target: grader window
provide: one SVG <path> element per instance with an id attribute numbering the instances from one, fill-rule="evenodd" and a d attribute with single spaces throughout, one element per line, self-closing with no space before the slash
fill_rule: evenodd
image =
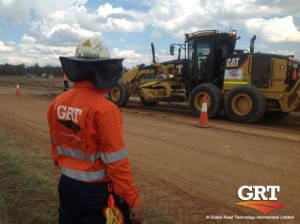
<path id="1" fill-rule="evenodd" d="M 205 69 L 207 65 L 209 54 L 210 56 L 210 48 L 209 44 L 198 44 L 197 49 L 197 69 L 199 73 L 197 74 L 201 74 Z"/>

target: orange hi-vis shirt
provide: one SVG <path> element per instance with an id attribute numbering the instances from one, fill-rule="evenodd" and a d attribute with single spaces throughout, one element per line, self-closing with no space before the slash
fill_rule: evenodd
<path id="1" fill-rule="evenodd" d="M 125 200 L 129 206 L 133 207 L 140 204 L 140 200 L 137 189 L 134 184 L 132 178 L 132 174 L 128 159 L 128 154 L 124 144 L 122 119 L 119 108 L 103 96 L 104 91 L 96 88 L 88 81 L 81 82 L 75 82 L 73 88 L 55 98 L 48 109 L 47 116 L 50 129 L 51 141 L 51 151 L 54 162 L 57 168 L 65 175 L 76 180 L 87 182 L 107 182 L 112 181 L 114 185 L 114 192 Z"/>

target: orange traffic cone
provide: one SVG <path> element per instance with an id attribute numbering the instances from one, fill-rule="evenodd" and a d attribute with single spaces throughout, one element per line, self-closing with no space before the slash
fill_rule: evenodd
<path id="1" fill-rule="evenodd" d="M 16 92 L 14 93 L 18 94 L 21 94 L 20 88 L 18 83 L 17 82 L 16 88 Z"/>
<path id="2" fill-rule="evenodd" d="M 207 97 L 205 94 L 203 98 L 203 102 L 202 104 L 200 116 L 199 120 L 199 124 L 195 126 L 198 127 L 202 127 L 206 128 L 209 127 L 208 122 L 207 106 Z"/>

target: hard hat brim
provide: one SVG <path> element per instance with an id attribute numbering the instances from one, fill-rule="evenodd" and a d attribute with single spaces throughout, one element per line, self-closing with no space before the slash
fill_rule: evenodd
<path id="1" fill-rule="evenodd" d="M 106 58 L 91 58 L 77 57 L 73 56 L 75 57 L 66 57 L 64 58 L 69 58 L 70 60 L 77 61 L 86 62 L 90 62 L 105 61 L 110 60 L 114 60 L 116 59 Z"/>
<path id="2" fill-rule="evenodd" d="M 91 82 L 96 88 L 101 89 L 110 89 L 116 86 L 122 72 L 123 68 L 122 63 L 124 59 L 93 59 L 87 59 L 75 57 L 59 57 L 60 63 L 61 61 L 62 68 L 64 72 L 70 81 L 77 82 L 87 80 Z"/>

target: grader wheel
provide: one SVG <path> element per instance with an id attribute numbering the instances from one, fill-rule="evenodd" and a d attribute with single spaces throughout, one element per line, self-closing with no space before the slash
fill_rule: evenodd
<path id="1" fill-rule="evenodd" d="M 129 92 L 127 85 L 125 83 L 119 82 L 116 87 L 115 87 L 109 92 L 108 96 L 110 100 L 111 101 L 117 105 L 117 106 L 122 107 L 126 106 L 129 100 L 130 95 Z"/>
<path id="2" fill-rule="evenodd" d="M 234 96 L 233 97 L 231 103 L 231 107 L 233 111 L 233 113 L 239 116 L 244 116 L 250 113 L 253 107 L 253 103 L 251 97 L 245 93 L 239 93 Z"/>
<path id="3" fill-rule="evenodd" d="M 230 91 L 228 95 L 225 103 L 226 111 L 231 120 L 241 123 L 255 123 L 259 121 L 264 116 L 266 108 L 266 102 L 263 93 L 257 88 L 253 86 L 238 86 Z"/>
<path id="4" fill-rule="evenodd" d="M 211 84 L 202 84 L 194 88 L 189 97 L 189 103 L 191 111 L 192 112 L 194 116 L 199 117 L 200 114 L 203 101 L 205 95 L 207 96 L 208 118 L 213 118 L 217 116 L 222 108 L 222 94 L 220 89 L 219 89 L 215 86 Z"/>

